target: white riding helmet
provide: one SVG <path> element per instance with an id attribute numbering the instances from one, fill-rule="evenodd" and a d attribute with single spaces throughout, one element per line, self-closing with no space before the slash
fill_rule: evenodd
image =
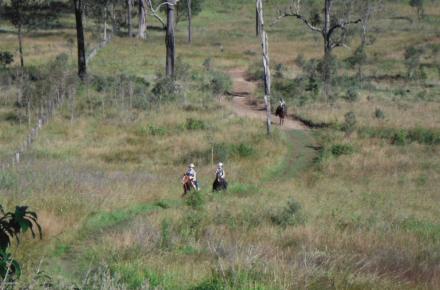
<path id="1" fill-rule="evenodd" d="M 195 166 L 192 162 L 189 166 L 189 168 L 195 168 Z"/>
<path id="2" fill-rule="evenodd" d="M 219 162 L 218 165 L 218 167 L 221 167 L 219 168 L 223 167 L 223 163 L 221 162 Z"/>

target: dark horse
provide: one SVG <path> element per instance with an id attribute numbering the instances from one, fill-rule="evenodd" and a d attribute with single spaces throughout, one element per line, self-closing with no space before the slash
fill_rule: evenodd
<path id="1" fill-rule="evenodd" d="M 191 176 L 185 175 L 184 175 L 182 179 L 182 183 L 184 192 L 183 192 L 182 196 L 184 196 L 193 189 L 195 189 L 196 188 L 194 183 L 190 177 Z"/>
<path id="2" fill-rule="evenodd" d="M 227 190 L 228 183 L 227 182 L 224 178 L 216 177 L 216 178 L 213 183 L 213 191 L 219 191 L 223 190 L 223 191 Z"/>
<path id="3" fill-rule="evenodd" d="M 287 115 L 287 107 L 284 103 L 283 105 L 280 105 L 277 107 L 275 115 L 279 117 L 280 121 L 280 126 L 284 124 L 284 120 Z"/>

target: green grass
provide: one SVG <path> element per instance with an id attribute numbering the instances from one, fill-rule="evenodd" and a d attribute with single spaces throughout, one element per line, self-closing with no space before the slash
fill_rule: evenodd
<path id="1" fill-rule="evenodd" d="M 214 71 L 226 72 L 235 67 L 246 69 L 261 63 L 259 39 L 255 37 L 255 1 L 206 1 L 204 12 L 194 18 L 194 43 L 186 44 L 185 22 L 179 23 L 177 33 L 177 53 L 190 68 L 179 82 L 184 91 L 173 102 L 130 105 L 130 102 L 146 100 L 156 83 L 156 74 L 164 70 L 164 34 L 151 29 L 147 41 L 117 37 L 92 60 L 89 71 L 95 78 L 90 85 L 81 87 L 44 130 L 17 170 L 0 173 L 0 203 L 4 205 L 27 204 L 38 213 L 44 232 L 44 241 L 32 241 L 25 237 L 14 253 L 23 266 L 24 289 L 44 256 L 42 267 L 60 285 L 82 284 L 87 273 L 110 290 L 109 282 L 133 290 L 145 284 L 166 289 L 438 289 L 440 284 L 437 264 L 440 256 L 439 215 L 440 151 L 437 143 L 439 125 L 438 75 L 434 69 L 427 69 L 427 80 L 410 81 L 396 75 L 406 76 L 403 52 L 410 45 L 425 46 L 428 52 L 422 62 L 437 65 L 439 55 L 431 54 L 429 45 L 438 43 L 437 23 L 440 13 L 439 4 L 427 4 L 427 19 L 421 23 L 392 22 L 386 13 L 377 16 L 370 28 L 376 39 L 367 49 L 369 61 L 365 68 L 367 83 L 358 89 L 359 101 L 347 102 L 342 97 L 353 84 L 355 71 L 342 63 L 353 51 L 337 48 L 335 55 L 341 63 L 336 89 L 338 97 L 331 106 L 318 94 L 314 100 L 300 82 L 291 80 L 305 73 L 294 62 L 300 52 L 308 60 L 322 57 L 322 40 L 293 18 L 268 27 L 272 65 L 282 63 L 286 69 L 284 79 L 274 78 L 274 83 L 286 84 L 278 93 L 286 93 L 290 111 L 315 123 L 326 122 L 336 126 L 310 131 L 275 131 L 273 138 L 266 138 L 263 124 L 235 116 L 218 102 L 209 85 L 211 74 L 206 72 L 202 62 L 211 57 Z M 74 35 L 73 28 L 60 31 L 28 33 L 25 39 L 26 64 L 40 66 L 62 52 L 69 54 L 72 65 L 76 58 L 66 43 L 66 37 Z M 13 152 L 29 128 L 14 121 L 16 89 L 2 83 L 0 118 L 0 154 L 5 156 Z M 196 163 L 203 191 L 189 200 L 182 200 L 180 178 L 189 162 Z M 228 192 L 209 193 L 217 161 L 224 161 L 229 185 Z M 354 111 L 357 120 L 356 131 L 349 137 L 338 129 L 348 111 Z M 385 7 L 397 15 L 414 17 L 415 13 L 406 3 L 387 3 Z M 16 38 L 7 26 L 0 43 L 0 50 L 15 50 Z M 275 16 L 277 3 L 268 3 L 265 13 L 268 23 Z M 134 82 L 134 94 L 130 97 L 128 82 L 121 82 L 121 74 Z M 377 108 L 384 112 L 383 118 L 374 117 Z M 355 35 L 350 47 L 355 48 L 359 41 Z"/>

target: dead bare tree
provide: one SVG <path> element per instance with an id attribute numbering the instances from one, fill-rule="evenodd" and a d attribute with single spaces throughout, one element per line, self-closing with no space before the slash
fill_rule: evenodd
<path id="1" fill-rule="evenodd" d="M 267 134 L 270 135 L 272 131 L 271 126 L 271 106 L 270 102 L 271 88 L 270 60 L 269 53 L 269 48 L 268 37 L 264 27 L 263 5 L 262 0 L 256 0 L 256 8 L 257 12 L 260 31 L 263 61 L 264 73 L 264 89 L 265 94 L 264 97 L 266 109 L 267 122 Z"/>
<path id="2" fill-rule="evenodd" d="M 324 45 L 323 73 L 324 87 L 324 93 L 327 98 L 331 95 L 331 89 L 332 75 L 331 71 L 332 53 L 333 49 L 339 47 L 346 47 L 345 39 L 344 35 L 348 26 L 352 24 L 360 23 L 362 19 L 350 20 L 348 15 L 346 19 L 340 18 L 336 21 L 332 21 L 332 11 L 334 0 L 324 0 L 324 19 L 322 28 L 312 24 L 305 16 L 301 14 L 301 0 L 292 0 L 293 4 L 283 11 L 279 9 L 279 14 L 273 24 L 285 17 L 294 17 L 300 20 L 311 30 L 318 33 L 323 37 Z M 338 39 L 334 39 L 333 37 L 337 31 L 341 31 L 343 36 Z"/>

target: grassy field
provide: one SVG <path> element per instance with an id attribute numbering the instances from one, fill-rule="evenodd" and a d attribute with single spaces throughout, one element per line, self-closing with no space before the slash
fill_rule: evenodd
<path id="1" fill-rule="evenodd" d="M 371 32 L 376 39 L 367 49 L 369 60 L 364 70 L 366 80 L 363 86 L 356 86 L 357 101 L 344 100 L 356 71 L 343 62 L 354 50 L 342 48 L 334 51 L 339 62 L 335 100 L 331 103 L 304 90 L 304 83 L 296 80 L 307 75 L 297 60 L 300 54 L 306 61 L 322 57 L 322 40 L 294 19 L 286 19 L 268 28 L 274 76 L 274 96 L 285 96 L 291 112 L 314 123 L 326 122 L 328 127 L 306 131 L 275 131 L 271 138 L 266 137 L 264 124 L 235 116 L 212 91 L 212 80 L 218 73 L 239 67 L 253 73 L 260 60 L 260 47 L 255 32 L 253 1 L 206 1 L 204 11 L 194 19 L 194 43 L 186 44 L 185 22 L 178 23 L 177 52 L 179 59 L 179 94 L 172 101 L 170 95 L 164 94 L 160 102 L 142 103 L 162 79 L 158 76 L 165 67 L 163 32 L 151 30 L 146 41 L 117 37 L 95 57 L 89 68 L 91 79 L 79 87 L 43 131 L 18 168 L 0 173 L 0 204 L 11 210 L 16 204 L 26 204 L 38 213 L 44 236 L 42 242 L 25 237 L 13 250 L 14 257 L 23 264 L 22 286 L 37 280 L 35 274 L 39 266 L 60 289 L 74 285 L 85 289 L 177 289 L 440 289 L 440 149 L 440 121 L 439 76 L 436 69 L 440 62 L 438 52 L 431 48 L 439 45 L 440 4 L 427 1 L 425 21 L 412 23 L 389 19 L 390 14 L 415 18 L 415 13 L 408 4 L 397 1 L 387 2 L 384 10 L 372 23 Z M 51 62 L 60 52 L 68 53 L 70 71 L 75 61 L 65 35 L 74 35 L 73 29 L 67 27 L 60 30 L 31 32 L 25 38 L 25 62 L 31 67 Z M 23 113 L 13 106 L 18 88 L 3 83 L 1 88 L 0 127 L 0 156 L 11 154 L 28 131 L 27 121 L 19 122 L 10 115 Z M 425 79 L 411 80 L 406 79 L 405 49 L 410 46 L 425 47 L 422 63 L 427 64 Z M 182 200 L 180 178 L 189 162 L 196 163 L 201 181 L 201 193 Z M 226 193 L 210 193 L 216 161 L 224 161 L 230 188 Z M 16 40 L 11 28 L 1 22 L 0 50 L 15 50 Z M 350 111 L 355 114 L 356 122 L 349 131 L 344 116 Z M 268 22 L 275 17 L 277 4 L 270 3 L 266 11 Z M 355 34 L 349 46 L 356 48 L 359 42 Z M 209 58 L 213 66 L 209 72 L 204 65 Z M 282 74 L 277 73 L 277 64 L 283 64 Z"/>

